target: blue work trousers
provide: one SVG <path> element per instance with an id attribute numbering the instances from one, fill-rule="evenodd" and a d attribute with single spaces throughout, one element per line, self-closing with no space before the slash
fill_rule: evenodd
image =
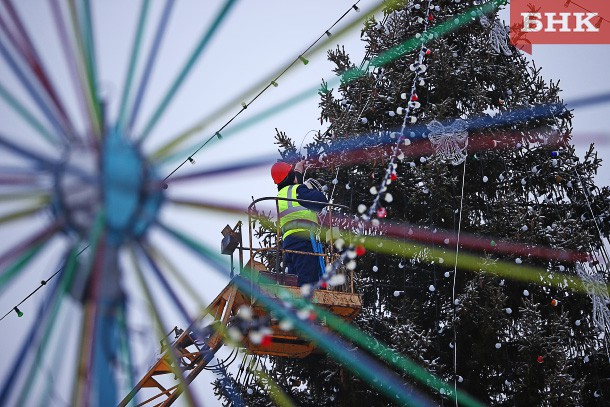
<path id="1" fill-rule="evenodd" d="M 320 278 L 322 272 L 320 262 L 320 257 L 315 255 L 300 254 L 292 253 L 284 253 L 284 263 L 288 270 L 288 274 L 296 274 L 298 285 L 311 284 L 316 283 Z M 310 253 L 315 253 L 310 239 L 293 234 L 285 238 L 283 245 L 284 249 L 299 251 Z"/>

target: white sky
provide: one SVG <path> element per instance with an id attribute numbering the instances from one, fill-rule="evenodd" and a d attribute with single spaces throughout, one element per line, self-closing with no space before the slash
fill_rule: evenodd
<path id="1" fill-rule="evenodd" d="M 355 2 L 342 0 L 309 0 L 300 2 L 276 0 L 243 1 L 234 7 L 184 83 L 147 141 L 147 150 L 172 137 L 204 118 L 218 107 L 241 94 L 253 84 L 282 70 L 339 18 Z M 229 137 L 214 142 L 195 156 L 197 169 L 237 163 L 256 156 L 273 154 L 278 151 L 273 142 L 275 128 L 287 132 L 299 146 L 310 130 L 320 130 L 318 98 L 315 93 L 304 102 Z M 182 0 L 175 5 L 136 126 L 141 130 L 219 8 L 220 1 Z M 113 121 L 121 95 L 140 5 L 139 1 L 106 0 L 93 2 L 93 7 L 99 83 L 109 101 Z M 561 80 L 564 100 L 568 102 L 581 97 L 610 92 L 610 84 L 607 80 L 607 67 L 610 62 L 610 45 L 581 46 L 577 45 L 534 45 L 533 58 L 547 79 Z M 26 0 L 16 5 L 71 114 L 82 125 L 81 117 L 47 2 L 40 0 Z M 181 187 L 170 186 L 170 194 L 228 203 L 245 209 L 253 197 L 274 196 L 276 192 L 265 167 L 243 173 L 188 183 Z M 272 87 L 235 120 L 235 125 L 304 90 L 318 86 L 322 78 L 332 79 L 331 64 L 326 61 L 325 51 L 307 57 L 311 62 L 306 66 L 298 62 L 279 82 L 277 89 Z M 213 248 L 219 248 L 222 228 L 227 224 L 233 226 L 239 219 L 246 221 L 245 217 L 225 216 L 217 213 L 164 208 L 163 218 Z M 574 141 L 582 154 L 590 142 L 595 141 L 601 157 L 610 159 L 610 125 L 609 104 L 575 110 Z M 165 242 L 161 248 L 181 269 L 206 303 L 214 298 L 225 282 L 189 254 Z M 59 245 L 57 249 L 32 265 L 8 290 L 0 287 L 0 313 L 4 314 L 36 287 L 41 278 L 47 277 L 56 270 Z M 20 307 L 27 314 L 19 320 L 13 314 L 1 322 L 3 333 L 0 344 L 11 361 L 32 321 L 44 289 Z M 29 147 L 44 151 L 49 148 L 1 101 L 0 106 L 0 133 L 26 142 Z M 9 248 L 37 222 L 46 219 L 42 216 L 30 220 L 1 226 L 2 247 Z M 325 49 L 342 44 L 358 63 L 364 53 L 357 29 L 345 36 L 334 40 Z M 16 82 L 4 61 L 0 61 L 0 82 L 10 88 L 33 112 L 37 110 Z M 163 3 L 157 0 L 152 5 L 139 65 L 143 65 Z M 205 141 L 242 107 L 238 103 L 192 139 L 192 143 Z M 204 401 L 212 388 L 200 378 L 194 385 Z M 610 171 L 607 162 L 597 179 L 599 185 L 610 185 Z M 149 353 L 157 341 L 142 338 L 142 353 Z M 142 300 L 135 292 L 132 300 L 136 309 L 143 309 Z M 362 0 L 358 6 L 365 11 L 378 2 Z M 10 373 L 6 362 L 0 370 L 0 383 Z M 360 15 L 352 11 L 337 29 Z M 176 167 L 178 162 L 159 171 L 163 176 Z M 192 170 L 188 163 L 177 175 Z M 63 388 L 61 395 L 68 400 L 70 395 Z M 129 289 L 134 282 L 128 280 L 124 282 Z M 172 326 L 179 322 L 167 321 Z"/>

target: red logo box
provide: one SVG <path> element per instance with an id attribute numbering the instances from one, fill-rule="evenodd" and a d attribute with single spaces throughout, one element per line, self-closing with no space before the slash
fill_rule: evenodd
<path id="1" fill-rule="evenodd" d="M 511 0 L 510 9 L 511 43 L 524 50 L 531 49 L 531 44 L 610 44 L 610 0 Z"/>

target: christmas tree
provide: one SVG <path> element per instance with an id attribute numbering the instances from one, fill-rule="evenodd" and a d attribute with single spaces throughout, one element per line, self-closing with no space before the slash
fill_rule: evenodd
<path id="1" fill-rule="evenodd" d="M 466 0 L 417 0 L 389 3 L 381 18 L 369 18 L 361 32 L 367 59 L 356 64 L 341 46 L 328 54 L 340 83 L 335 87 L 323 82 L 320 91 L 321 121 L 329 126 L 306 148 L 312 167 L 307 174 L 325 182 L 333 202 L 353 207 L 367 253 L 358 259 L 357 287 L 363 298 L 363 311 L 355 322 L 359 329 L 486 405 L 610 405 L 610 350 L 606 335 L 610 334 L 608 235 L 610 231 L 610 189 L 596 187 L 593 178 L 601 163 L 593 147 L 580 159 L 571 143 L 571 113 L 562 102 L 558 82 L 544 80 L 541 69 L 529 62 L 509 41 L 507 27 L 498 19 L 498 3 Z M 255 405 L 274 405 L 267 395 L 271 385 L 280 387 L 283 394 L 303 406 L 392 406 L 392 401 L 347 371 L 330 357 L 320 354 L 300 360 L 273 358 L 265 359 L 266 380 L 251 381 L 242 387 L 244 400 Z M 435 390 L 394 368 L 410 384 L 426 394 L 435 403 L 453 403 L 453 394 Z M 280 131 L 277 140 L 286 156 L 295 151 L 294 143 Z"/>

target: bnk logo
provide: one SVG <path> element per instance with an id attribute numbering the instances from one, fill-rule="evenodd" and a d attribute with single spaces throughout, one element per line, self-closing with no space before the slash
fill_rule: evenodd
<path id="1" fill-rule="evenodd" d="M 594 17 L 598 17 L 598 13 L 543 13 L 546 18 L 546 26 L 542 18 L 542 13 L 537 13 L 529 12 L 527 13 L 521 13 L 523 20 L 523 32 L 539 32 L 544 30 L 546 32 L 587 32 L 599 32 L 599 28 L 593 25 L 591 21 Z M 572 23 L 570 21 L 572 17 L 576 20 Z"/>
<path id="2" fill-rule="evenodd" d="M 511 0 L 510 7 L 511 43 L 531 53 L 531 44 L 610 44 L 610 0 Z"/>

